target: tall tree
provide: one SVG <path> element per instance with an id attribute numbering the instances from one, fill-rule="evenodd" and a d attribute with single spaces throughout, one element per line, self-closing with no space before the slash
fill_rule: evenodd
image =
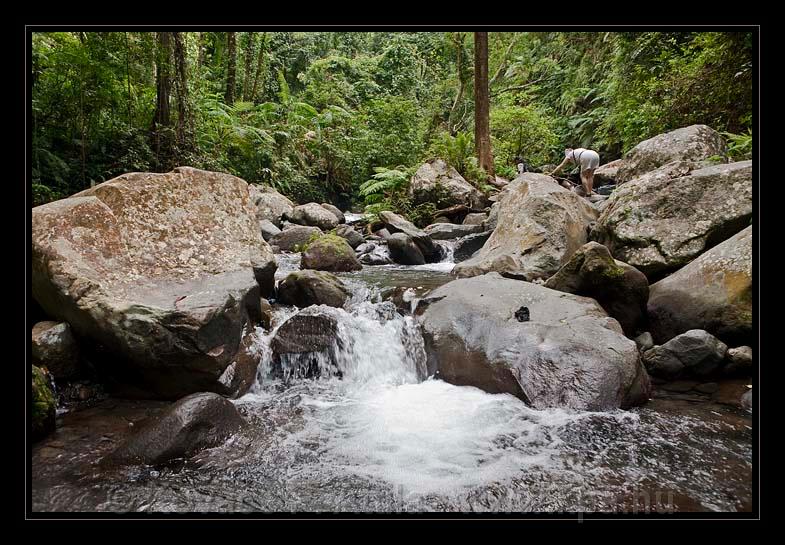
<path id="1" fill-rule="evenodd" d="M 197 67 L 200 68 L 203 66 L 205 58 L 206 38 L 206 32 L 200 32 L 198 36 L 198 46 Z"/>
<path id="2" fill-rule="evenodd" d="M 175 32 L 173 33 L 174 50 L 175 80 L 175 93 L 177 100 L 177 109 L 178 115 L 176 131 L 178 157 L 181 153 L 192 151 L 193 145 L 193 120 L 189 103 L 187 79 L 187 63 L 183 33 Z"/>
<path id="3" fill-rule="evenodd" d="M 247 38 L 244 59 L 243 91 L 243 101 L 251 101 L 251 80 L 252 64 L 254 53 L 254 49 L 256 33 L 252 32 L 247 33 Z"/>
<path id="4" fill-rule="evenodd" d="M 171 58 L 172 54 L 171 33 L 165 32 L 158 32 L 156 36 L 157 45 L 156 50 L 156 107 L 153 120 L 153 133 L 154 147 L 159 165 L 163 164 L 171 151 L 170 133 L 171 121 L 170 96 L 171 90 Z"/>
<path id="5" fill-rule="evenodd" d="M 487 32 L 474 32 L 475 58 L 474 90 L 475 98 L 475 148 L 480 166 L 490 177 L 494 176 L 493 160 L 491 147 L 489 117 L 488 57 L 488 39 Z"/>
<path id="6" fill-rule="evenodd" d="M 229 105 L 234 104 L 236 81 L 236 33 L 232 32 L 227 32 L 227 54 L 228 52 L 227 67 L 226 87 L 225 96 L 225 103 Z"/>
<path id="7" fill-rule="evenodd" d="M 263 76 L 263 70 L 265 62 L 265 53 L 268 37 L 267 33 L 263 33 L 258 51 L 257 62 L 251 93 L 250 100 L 255 101 L 257 97 L 257 91 L 260 80 Z"/>

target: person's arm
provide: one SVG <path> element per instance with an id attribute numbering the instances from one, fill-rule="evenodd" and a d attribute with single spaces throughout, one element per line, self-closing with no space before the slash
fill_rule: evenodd
<path id="1" fill-rule="evenodd" d="M 562 170 L 565 165 L 569 162 L 569 157 L 565 157 L 561 164 L 559 164 L 552 172 L 547 175 L 552 176 L 556 174 Z"/>

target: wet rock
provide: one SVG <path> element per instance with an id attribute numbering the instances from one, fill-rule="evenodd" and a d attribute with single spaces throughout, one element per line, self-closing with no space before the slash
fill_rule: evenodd
<path id="1" fill-rule="evenodd" d="M 693 125 L 659 135 L 644 141 L 635 146 L 624 155 L 618 168 L 616 178 L 623 183 L 634 179 L 642 174 L 652 171 L 668 163 L 675 161 L 700 161 L 715 156 L 726 157 L 726 143 L 720 134 L 706 125 Z"/>
<path id="2" fill-rule="evenodd" d="M 272 372 L 274 376 L 289 378 L 307 378 L 320 376 L 326 370 L 331 374 L 341 375 L 336 364 L 335 351 L 339 345 L 337 320 L 315 307 L 311 310 L 307 309 L 289 319 L 281 325 L 272 341 L 273 359 Z"/>
<path id="3" fill-rule="evenodd" d="M 362 235 L 352 227 L 347 225 L 339 225 L 335 230 L 335 234 L 340 237 L 345 239 L 349 244 L 355 250 L 364 243 L 364 239 Z"/>
<path id="4" fill-rule="evenodd" d="M 364 265 L 384 265 L 393 263 L 388 248 L 386 244 L 378 244 L 368 243 L 372 247 L 360 255 L 360 262 Z"/>
<path id="5" fill-rule="evenodd" d="M 313 239 L 324 234 L 318 227 L 304 226 L 300 226 L 292 225 L 271 238 L 270 243 L 280 248 L 280 250 L 289 252 L 296 251 Z"/>
<path id="6" fill-rule="evenodd" d="M 753 399 L 752 400 L 753 391 L 754 390 L 750 389 L 742 395 L 740 402 L 741 407 L 747 410 L 751 411 L 752 407 Z"/>
<path id="7" fill-rule="evenodd" d="M 313 305 L 324 305 L 342 308 L 349 296 L 349 292 L 341 281 L 333 275 L 327 272 L 311 270 L 291 272 L 278 286 L 278 299 L 281 304 L 292 305 L 303 308 Z"/>
<path id="8" fill-rule="evenodd" d="M 321 206 L 333 214 L 338 220 L 339 224 L 346 224 L 346 219 L 342 211 L 334 205 L 326 203 L 321 203 Z"/>
<path id="9" fill-rule="evenodd" d="M 606 245 L 614 257 L 639 269 L 653 281 L 685 265 L 709 249 L 737 233 L 749 225 L 752 212 L 752 161 L 743 161 L 703 168 L 677 178 L 662 177 L 656 179 L 640 178 L 629 182 L 615 191 L 597 222 L 590 238 Z"/>
<path id="10" fill-rule="evenodd" d="M 472 208 L 483 208 L 485 204 L 485 199 L 482 193 L 464 179 L 456 170 L 441 159 L 435 159 L 420 166 L 410 181 L 409 194 L 415 204 L 430 202 L 437 203 L 442 206 L 447 206 L 463 204 Z"/>
<path id="11" fill-rule="evenodd" d="M 491 231 L 485 231 L 487 232 L 478 233 L 466 236 L 456 241 L 453 253 L 453 259 L 456 264 L 471 258 L 474 254 L 480 250 L 490 237 L 492 233 Z"/>
<path id="12" fill-rule="evenodd" d="M 268 186 L 253 184 L 249 184 L 249 192 L 251 200 L 256 209 L 256 216 L 258 220 L 268 220 L 276 226 L 280 228 L 282 225 L 282 221 L 290 215 L 295 205 L 292 201 L 278 192 L 274 189 Z"/>
<path id="13" fill-rule="evenodd" d="M 649 332 L 645 332 L 637 336 L 634 340 L 640 352 L 644 352 L 655 346 L 651 335 Z"/>
<path id="14" fill-rule="evenodd" d="M 412 311 L 412 303 L 417 296 L 414 288 L 403 286 L 397 286 L 388 290 L 382 294 L 383 300 L 393 302 L 400 315 L 409 315 Z"/>
<path id="15" fill-rule="evenodd" d="M 436 223 L 428 226 L 424 229 L 425 233 L 434 240 L 444 240 L 453 239 L 481 232 L 483 231 L 482 225 L 460 225 L 449 223 Z"/>
<path id="16" fill-rule="evenodd" d="M 372 252 L 377 245 L 372 242 L 366 242 L 361 244 L 355 248 L 355 251 L 358 256 L 366 254 Z"/>
<path id="17" fill-rule="evenodd" d="M 344 272 L 362 270 L 362 265 L 358 260 L 353 249 L 345 239 L 332 234 L 326 234 L 314 241 L 309 243 L 302 255 L 301 262 L 301 268 L 337 272 Z"/>
<path id="18" fill-rule="evenodd" d="M 281 229 L 280 229 L 274 224 L 270 221 L 266 219 L 259 220 L 259 225 L 262 236 L 264 240 L 269 242 L 275 235 L 281 233 Z"/>
<path id="19" fill-rule="evenodd" d="M 727 346 L 721 341 L 704 330 L 690 330 L 672 339 L 663 345 L 654 347 L 643 353 L 643 361 L 650 374 L 666 378 L 675 378 L 681 376 L 704 377 L 712 374 L 719 369 L 725 357 Z"/>
<path id="20" fill-rule="evenodd" d="M 44 437 L 55 429 L 56 413 L 57 402 L 51 383 L 50 375 L 47 371 L 33 365 L 32 370 L 31 408 L 31 435 L 33 440 L 36 441 Z"/>
<path id="21" fill-rule="evenodd" d="M 386 240 L 390 238 L 391 234 L 389 230 L 385 228 L 379 230 L 374 233 L 381 240 Z"/>
<path id="22" fill-rule="evenodd" d="M 483 226 L 483 231 L 485 230 L 484 225 L 487 219 L 488 219 L 488 215 L 484 213 L 470 213 L 466 215 L 463 221 L 463 225 L 476 225 Z M 437 221 L 433 223 L 438 223 Z"/>
<path id="23" fill-rule="evenodd" d="M 46 368 L 58 381 L 70 379 L 78 375 L 80 370 L 79 349 L 68 324 L 64 322 L 43 321 L 36 324 L 32 330 L 32 361 L 33 365 Z"/>
<path id="24" fill-rule="evenodd" d="M 272 306 L 269 301 L 265 299 L 260 299 L 260 323 L 265 329 L 269 330 L 272 324 L 273 320 L 273 310 Z"/>
<path id="25" fill-rule="evenodd" d="M 441 250 L 426 233 L 407 220 L 398 215 L 388 211 L 384 211 L 379 214 L 381 219 L 385 224 L 390 233 L 403 233 L 412 239 L 420 250 L 426 262 L 438 262 L 441 258 Z"/>
<path id="26" fill-rule="evenodd" d="M 270 248 L 262 238 L 246 182 L 231 175 L 182 167 L 166 174 L 128 173 L 67 198 L 32 209 L 32 293 L 48 314 L 70 324 L 83 350 L 102 351 L 96 367 L 98 372 L 143 389 L 151 396 L 174 398 L 199 390 L 230 394 L 218 380 L 233 359 L 245 331 L 253 325 L 252 316 L 258 316 L 259 299 L 273 291 L 276 263 Z"/>
<path id="27" fill-rule="evenodd" d="M 584 199 L 561 187 L 551 178 L 542 174 L 524 173 L 509 184 L 506 196 L 499 202 L 498 223 L 493 233 L 478 254 L 470 259 L 456 265 L 452 272 L 460 278 L 479 275 L 489 272 L 511 273 L 530 280 L 551 277 L 587 240 L 587 227 L 598 215 Z M 490 210 L 492 215 L 496 205 Z"/>
<path id="28" fill-rule="evenodd" d="M 230 401 L 217 394 L 208 392 L 192 394 L 179 400 L 161 414 L 145 421 L 107 457 L 106 462 L 120 464 L 136 464 L 155 465 L 164 464 L 173 460 L 190 457 L 202 450 L 219 446 L 242 427 L 243 420 L 236 408 Z"/>
<path id="29" fill-rule="evenodd" d="M 731 348 L 727 351 L 726 358 L 726 363 L 723 369 L 723 374 L 731 376 L 751 376 L 753 372 L 753 366 L 752 349 L 748 345 L 735 348 Z"/>
<path id="30" fill-rule="evenodd" d="M 618 320 L 627 336 L 633 336 L 646 315 L 646 306 L 649 295 L 648 281 L 643 273 L 631 266 L 613 258 L 607 248 L 596 242 L 589 242 L 576 251 L 567 263 L 545 282 L 545 287 L 565 292 L 594 298 L 610 316 Z"/>
<path id="31" fill-rule="evenodd" d="M 492 393 L 511 393 L 535 408 L 566 407 L 584 410 L 601 410 L 644 403 L 650 391 L 648 376 L 641 363 L 635 343 L 624 336 L 618 322 L 608 316 L 597 303 L 590 299 L 555 291 L 527 282 L 507 279 L 495 272 L 484 275 L 450 282 L 433 291 L 422 303 L 428 302 L 418 319 L 422 327 L 428 358 L 428 370 L 448 382 L 458 385 L 471 385 Z M 514 316 L 523 306 L 529 310 L 529 320 L 521 322 Z"/>
<path id="32" fill-rule="evenodd" d="M 307 226 L 317 227 L 324 231 L 328 231 L 338 226 L 339 221 L 335 214 L 316 203 L 307 203 L 307 204 L 296 206 L 288 217 L 290 221 L 297 224 Z"/>
<path id="33" fill-rule="evenodd" d="M 405 265 L 421 265 L 427 263 L 418 246 L 411 237 L 403 233 L 396 233 L 387 240 L 390 256 L 394 262 Z"/>
<path id="34" fill-rule="evenodd" d="M 689 329 L 698 328 L 707 330 L 731 345 L 746 344 L 752 342 L 752 253 L 753 233 L 751 225 L 729 239 L 714 247 L 681 269 L 651 286 L 647 309 L 650 327 L 654 340 L 661 343 Z"/>

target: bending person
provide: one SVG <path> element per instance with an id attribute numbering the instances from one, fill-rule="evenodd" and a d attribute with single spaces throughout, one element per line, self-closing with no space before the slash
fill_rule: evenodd
<path id="1" fill-rule="evenodd" d="M 561 171 L 564 166 L 568 163 L 580 165 L 580 176 L 587 197 L 592 194 L 594 172 L 599 165 L 600 159 L 599 154 L 593 150 L 583 148 L 573 149 L 568 147 L 565 151 L 565 159 L 548 175 L 552 176 Z"/>

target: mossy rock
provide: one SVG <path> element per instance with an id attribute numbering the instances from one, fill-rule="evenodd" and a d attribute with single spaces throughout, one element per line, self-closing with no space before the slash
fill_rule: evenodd
<path id="1" fill-rule="evenodd" d="M 345 272 L 361 270 L 362 266 L 356 256 L 355 252 L 345 239 L 334 234 L 328 233 L 307 244 L 301 259 L 301 268 L 337 272 Z"/>
<path id="2" fill-rule="evenodd" d="M 56 398 L 50 383 L 48 371 L 32 365 L 32 421 L 31 423 L 33 439 L 37 440 L 45 436 L 55 429 L 56 407 Z"/>

